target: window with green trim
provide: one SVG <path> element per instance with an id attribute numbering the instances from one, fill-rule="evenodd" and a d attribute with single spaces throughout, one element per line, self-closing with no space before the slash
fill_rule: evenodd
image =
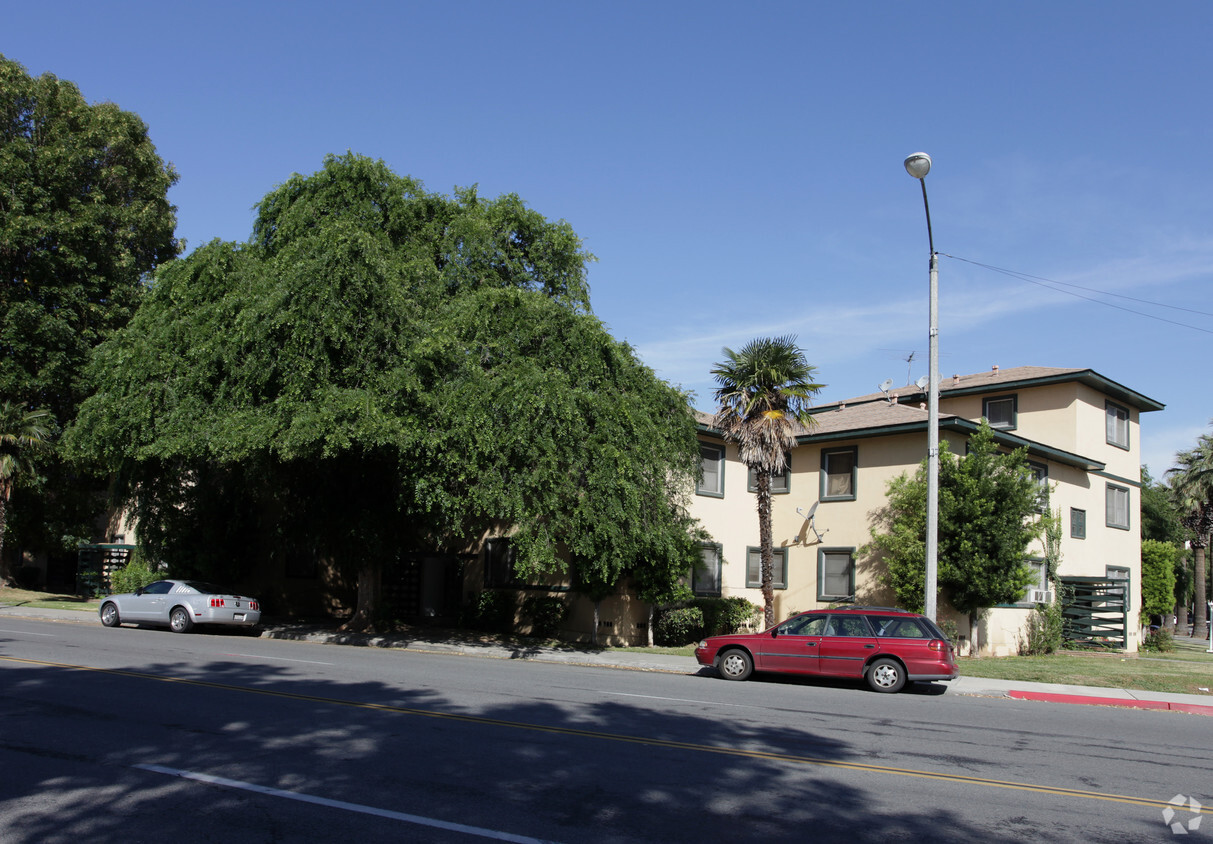
<path id="1" fill-rule="evenodd" d="M 717 597 L 721 596 L 722 549 L 720 545 L 708 543 L 701 546 L 701 560 L 692 573 L 692 591 L 696 596 Z"/>
<path id="2" fill-rule="evenodd" d="M 983 416 L 988 422 L 991 428 L 1002 430 L 1014 430 L 1017 426 L 1017 395 L 1012 395 L 986 398 L 983 399 Z"/>
<path id="3" fill-rule="evenodd" d="M 772 474 L 770 489 L 771 494 L 787 494 L 790 490 L 789 478 L 791 471 L 791 453 L 785 453 L 785 468 L 780 472 Z M 757 472 L 753 469 L 749 469 L 747 478 L 748 492 L 757 492 Z"/>
<path id="4" fill-rule="evenodd" d="M 1130 525 L 1129 509 L 1130 493 L 1128 488 L 1108 484 L 1106 488 L 1106 526 L 1121 529 L 1129 529 Z"/>
<path id="5" fill-rule="evenodd" d="M 721 445 L 700 442 L 700 463 L 702 470 L 702 479 L 698 481 L 696 488 L 696 494 L 706 496 L 724 498 L 725 447 Z"/>
<path id="6" fill-rule="evenodd" d="M 1111 402 L 1106 402 L 1106 440 L 1108 444 L 1128 450 L 1130 446 L 1129 435 L 1129 412 L 1127 408 L 1115 404 Z"/>
<path id="7" fill-rule="evenodd" d="M 857 487 L 857 447 L 823 449 L 821 456 L 821 479 L 820 500 L 827 501 L 855 500 Z"/>
<path id="8" fill-rule="evenodd" d="M 819 601 L 832 601 L 853 600 L 855 591 L 855 564 L 853 548 L 828 548 L 818 550 L 818 568 L 817 577 Z"/>
<path id="9" fill-rule="evenodd" d="M 772 584 L 775 589 L 787 589 L 787 548 L 774 548 L 773 552 L 772 565 Z M 762 584 L 761 571 L 761 548 L 749 547 L 747 553 L 746 588 L 761 588 Z"/>

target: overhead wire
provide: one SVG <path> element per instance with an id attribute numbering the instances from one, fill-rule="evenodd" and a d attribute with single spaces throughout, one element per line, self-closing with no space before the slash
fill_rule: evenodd
<path id="1" fill-rule="evenodd" d="M 1153 306 L 1186 312 L 1196 315 L 1213 317 L 1213 314 L 1194 309 L 1146 300 L 1045 278 L 999 267 L 942 252 L 938 255 L 976 266 L 1040 286 L 1050 290 L 1154 320 L 1204 333 L 1213 334 L 1213 330 L 1173 320 L 1147 313 L 1061 288 L 1067 287 Z"/>

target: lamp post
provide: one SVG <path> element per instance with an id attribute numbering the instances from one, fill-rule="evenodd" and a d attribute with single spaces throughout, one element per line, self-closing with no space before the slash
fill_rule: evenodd
<path id="1" fill-rule="evenodd" d="M 926 217 L 930 250 L 929 272 L 929 372 L 928 413 L 928 474 L 925 579 L 925 615 L 933 621 L 936 619 L 937 601 L 939 478 L 939 393 L 938 328 L 938 255 L 934 249 L 925 181 L 932 164 L 930 156 L 922 151 L 907 156 L 904 162 L 905 170 L 921 183 Z"/>

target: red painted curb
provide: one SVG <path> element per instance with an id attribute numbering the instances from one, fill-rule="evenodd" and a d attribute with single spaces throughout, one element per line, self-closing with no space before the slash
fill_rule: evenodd
<path id="1" fill-rule="evenodd" d="M 1157 701 L 1136 700 L 1063 694 L 1020 691 L 1009 691 L 1010 698 L 1063 703 L 1109 706 L 1143 709 L 1175 711 L 1200 715 L 1213 716 L 1213 705 L 1206 705 Z"/>

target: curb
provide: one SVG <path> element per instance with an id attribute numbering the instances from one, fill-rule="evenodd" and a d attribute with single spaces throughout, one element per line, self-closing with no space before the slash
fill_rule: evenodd
<path id="1" fill-rule="evenodd" d="M 1174 711 L 1198 715 L 1213 716 L 1213 706 L 1206 705 L 1160 701 L 1134 700 L 1078 695 L 1011 690 L 1007 696 L 1013 699 L 1072 704 L 1080 704 L 1142 709 Z"/>

